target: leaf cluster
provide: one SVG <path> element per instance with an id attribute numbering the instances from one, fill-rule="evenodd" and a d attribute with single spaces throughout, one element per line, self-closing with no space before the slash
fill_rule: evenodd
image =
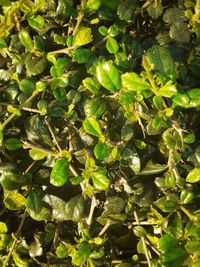
<path id="1" fill-rule="evenodd" d="M 0 266 L 35 267 L 106 266 L 127 267 L 138 266 L 159 267 L 200 266 L 200 209 L 199 205 L 200 187 L 200 126 L 199 122 L 200 108 L 200 0 L 188 0 L 171 1 L 159 0 L 80 0 L 0 0 L 0 200 Z"/>

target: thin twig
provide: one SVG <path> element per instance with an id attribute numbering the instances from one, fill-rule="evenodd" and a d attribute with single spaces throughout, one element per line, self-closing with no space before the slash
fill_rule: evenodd
<path id="1" fill-rule="evenodd" d="M 98 42 L 92 46 L 91 50 L 93 51 L 99 46 L 105 42 L 108 38 L 110 36 L 106 36 Z"/>
<path id="2" fill-rule="evenodd" d="M 143 246 L 145 254 L 147 261 L 149 267 L 152 267 L 150 256 L 150 253 L 147 247 L 145 238 L 143 237 L 141 237 L 141 239 Z M 139 226 L 140 224 L 140 222 L 136 211 L 134 211 L 134 216 L 136 221 Z"/>
<path id="3" fill-rule="evenodd" d="M 44 153 L 48 154 L 54 157 L 58 157 L 58 153 L 56 153 L 48 149 L 44 148 L 41 147 L 30 143 L 25 141 L 21 141 L 23 142 L 23 148 L 26 149 L 33 149 L 41 152 Z"/>
<path id="4" fill-rule="evenodd" d="M 70 51 L 75 49 L 79 47 L 80 46 L 75 45 L 65 48 L 57 50 L 50 52 L 49 51 L 50 56 L 52 54 L 68 54 Z"/>
<path id="5" fill-rule="evenodd" d="M 73 31 L 73 37 L 75 35 L 84 17 L 84 14 L 80 14 L 77 19 L 77 21 L 75 27 Z"/>
<path id="6" fill-rule="evenodd" d="M 22 228 L 24 224 L 26 217 L 27 213 L 26 215 L 26 209 L 23 215 L 18 228 L 15 234 L 15 239 L 13 241 L 12 245 L 5 261 L 6 262 L 4 262 L 2 267 L 6 267 L 8 264 L 13 253 L 15 249 L 15 247 L 19 239 L 21 234 Z"/>
<path id="7" fill-rule="evenodd" d="M 96 199 L 94 195 L 93 194 L 91 202 L 90 211 L 88 218 L 87 217 L 86 222 L 89 227 L 91 226 L 93 217 L 94 211 L 96 207 L 97 205 L 98 207 L 99 202 L 100 201 Z"/>
<path id="8" fill-rule="evenodd" d="M 47 125 L 50 133 L 53 139 L 53 141 L 57 147 L 60 153 L 62 151 L 61 147 L 60 147 L 55 135 L 52 128 L 47 119 L 48 118 L 45 118 L 45 122 Z"/>
<path id="9" fill-rule="evenodd" d="M 111 222 L 112 221 L 108 220 L 98 235 L 98 236 L 102 236 L 107 230 L 109 227 L 111 223 Z"/>

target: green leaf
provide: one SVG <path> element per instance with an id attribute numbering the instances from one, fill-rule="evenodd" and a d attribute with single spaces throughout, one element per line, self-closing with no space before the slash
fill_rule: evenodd
<path id="1" fill-rule="evenodd" d="M 61 243 L 60 243 L 56 249 L 56 256 L 59 258 L 64 258 L 68 257 L 69 254 L 67 246 Z"/>
<path id="2" fill-rule="evenodd" d="M 83 80 L 83 85 L 91 92 L 95 94 L 98 94 L 100 89 L 100 85 L 99 85 L 98 81 L 95 80 L 95 78 L 88 77 Z"/>
<path id="3" fill-rule="evenodd" d="M 186 182 L 191 183 L 195 183 L 200 181 L 200 168 L 194 168 L 194 169 L 190 171 L 186 178 Z"/>
<path id="4" fill-rule="evenodd" d="M 162 257 L 161 262 L 162 266 L 183 266 L 183 264 L 187 255 L 186 256 L 186 252 L 184 248 L 173 248 L 165 253 Z"/>
<path id="5" fill-rule="evenodd" d="M 184 137 L 184 142 L 188 144 L 191 144 L 195 142 L 195 134 L 188 134 L 188 135 Z"/>
<path id="6" fill-rule="evenodd" d="M 88 258 L 91 252 L 90 245 L 86 243 L 83 243 L 79 245 L 78 249 L 73 256 L 72 260 L 72 264 L 74 264 L 76 266 L 80 266 L 84 264 Z"/>
<path id="7" fill-rule="evenodd" d="M 97 137 L 100 137 L 102 134 L 101 128 L 99 123 L 97 119 L 96 121 L 96 119 L 92 117 L 89 117 L 85 119 L 83 123 L 83 127 L 86 132 Z"/>
<path id="8" fill-rule="evenodd" d="M 154 96 L 153 99 L 153 103 L 156 109 L 161 110 L 163 109 L 164 105 L 164 104 L 163 100 L 161 96 Z"/>
<path id="9" fill-rule="evenodd" d="M 32 40 L 28 32 L 24 29 L 23 29 L 18 33 L 19 39 L 21 43 L 27 50 L 31 52 L 32 48 L 33 50 L 34 45 Z"/>
<path id="10" fill-rule="evenodd" d="M 167 48 L 161 47 L 157 45 L 155 45 L 150 48 L 147 51 L 146 55 L 152 65 L 152 69 L 156 72 L 157 72 L 165 76 L 171 77 L 173 81 L 174 80 L 176 76 L 175 65 L 174 61 Z"/>
<path id="11" fill-rule="evenodd" d="M 46 194 L 43 199 L 43 201 L 49 205 L 52 209 L 52 218 L 58 220 L 58 221 L 62 221 L 66 219 L 65 210 L 66 204 L 68 203 L 62 199 L 56 196 L 48 194 Z"/>
<path id="12" fill-rule="evenodd" d="M 26 61 L 27 75 L 30 76 L 34 76 L 40 74 L 45 70 L 47 66 L 47 62 L 45 58 L 43 57 L 36 57 L 34 58 L 30 60 L 29 59 L 27 63 Z"/>
<path id="13" fill-rule="evenodd" d="M 88 0 L 86 5 L 85 12 L 91 12 L 95 11 L 99 9 L 101 5 L 101 0 Z"/>
<path id="14" fill-rule="evenodd" d="M 190 240 L 190 242 L 189 240 L 185 246 L 186 249 L 188 253 L 193 253 L 197 252 L 197 254 L 200 249 L 200 241 L 198 240 L 199 241 L 195 240 Z"/>
<path id="15" fill-rule="evenodd" d="M 45 159 L 43 158 L 47 157 L 47 154 L 43 152 L 33 149 L 30 149 L 29 152 L 30 157 L 34 160 L 36 160 L 34 161 Z"/>
<path id="16" fill-rule="evenodd" d="M 24 208 L 26 204 L 26 199 L 23 195 L 16 191 L 11 191 L 13 192 L 8 192 L 6 193 L 3 201 L 5 206 L 6 206 L 7 209 L 12 210 L 19 210 Z"/>
<path id="17" fill-rule="evenodd" d="M 132 103 L 133 103 L 134 96 L 134 92 L 130 91 L 127 92 L 127 91 L 122 90 L 122 91 L 119 98 L 119 103 L 122 105 L 128 105 Z"/>
<path id="18" fill-rule="evenodd" d="M 39 214 L 41 212 L 42 208 L 42 202 L 41 198 L 38 193 L 37 191 L 31 190 L 28 194 L 27 198 L 27 202 L 26 205 L 27 209 Z"/>
<path id="19" fill-rule="evenodd" d="M 186 107 L 189 105 L 190 100 L 187 94 L 184 94 L 179 93 L 175 94 L 175 95 L 172 100 L 174 104 L 179 106 Z"/>
<path id="20" fill-rule="evenodd" d="M 85 48 L 78 48 L 78 50 L 77 48 L 73 54 L 73 60 L 79 63 L 80 64 L 87 62 L 91 54 L 90 50 Z"/>
<path id="21" fill-rule="evenodd" d="M 171 38 L 175 41 L 179 43 L 189 43 L 190 41 L 190 32 L 188 28 L 188 24 L 183 22 L 179 22 L 181 21 L 175 23 L 174 22 L 170 28 L 169 34 Z"/>
<path id="22" fill-rule="evenodd" d="M 0 222 L 0 234 L 4 234 L 7 233 L 8 229 L 6 223 L 2 222 Z"/>
<path id="23" fill-rule="evenodd" d="M 78 195 L 70 199 L 67 203 L 65 207 L 65 219 L 67 220 L 71 220 L 75 222 L 76 222 L 80 221 L 84 213 L 85 209 L 85 203 L 84 199 L 82 195 Z"/>
<path id="24" fill-rule="evenodd" d="M 160 251 L 163 252 L 163 253 L 168 251 L 177 246 L 178 242 L 178 240 L 176 238 L 169 234 L 165 234 L 159 239 L 158 246 Z"/>
<path id="25" fill-rule="evenodd" d="M 119 5 L 118 4 L 117 14 L 118 14 L 120 19 L 122 20 L 131 21 L 133 19 L 134 11 L 136 10 L 137 6 L 136 2 L 135 2 L 131 0 L 126 0 L 122 2 L 121 1 Z"/>
<path id="26" fill-rule="evenodd" d="M 117 69 L 114 65 L 114 64 L 109 61 L 102 63 L 97 66 L 96 73 L 97 78 L 101 85 L 107 89 L 112 92 L 115 92 L 119 90 L 121 86 L 120 77 L 119 73 Z"/>
<path id="27" fill-rule="evenodd" d="M 69 178 L 69 163 L 67 158 L 65 157 L 64 157 L 56 160 L 50 175 L 50 183 L 54 185 L 55 186 L 59 187 L 64 185 Z"/>
<path id="28" fill-rule="evenodd" d="M 140 175 L 150 175 L 162 173 L 164 171 L 168 168 L 168 166 L 164 164 L 153 163 L 152 161 L 149 161 L 145 167 L 140 173 Z"/>
<path id="29" fill-rule="evenodd" d="M 27 267 L 29 266 L 28 259 L 23 259 L 18 253 L 14 252 L 13 251 L 12 255 L 14 262 L 15 263 L 17 267 Z"/>
<path id="30" fill-rule="evenodd" d="M 40 15 L 36 15 L 36 16 L 29 17 L 28 20 L 29 25 L 34 29 L 39 30 L 43 29 L 45 25 L 45 21 L 44 17 Z"/>
<path id="31" fill-rule="evenodd" d="M 52 213 L 50 205 L 49 206 L 46 202 L 42 201 L 42 207 L 40 211 L 41 212 L 35 212 L 35 210 L 33 209 L 27 209 L 27 211 L 32 219 L 38 221 L 44 221 L 49 220 L 51 216 L 51 211 Z"/>
<path id="32" fill-rule="evenodd" d="M 100 143 L 97 143 L 94 149 L 94 153 L 96 158 L 99 160 L 104 160 L 108 155 L 109 150 L 108 149 L 108 145 L 107 147 L 106 143 L 98 142 Z"/>
<path id="33" fill-rule="evenodd" d="M 125 142 L 127 142 L 131 140 L 133 136 L 133 126 L 128 124 L 126 124 L 122 127 L 121 134 L 121 140 Z"/>
<path id="34" fill-rule="evenodd" d="M 92 180 L 95 188 L 100 191 L 105 190 L 107 190 L 110 184 L 110 182 L 106 175 L 105 176 L 105 172 L 102 172 L 99 168 L 99 170 L 92 172 Z"/>
<path id="35" fill-rule="evenodd" d="M 4 190 L 8 190 L 10 191 L 20 189 L 21 187 L 29 182 L 27 178 L 25 176 L 18 174 L 6 172 L 6 173 L 3 174 L 1 178 L 1 184 L 4 189 Z"/>
<path id="36" fill-rule="evenodd" d="M 106 110 L 106 101 L 105 103 L 104 99 L 98 98 L 94 98 L 89 100 L 85 103 L 84 108 L 84 109 L 86 117 L 92 117 L 99 118 Z"/>
<path id="37" fill-rule="evenodd" d="M 111 214 L 117 214 L 121 213 L 124 209 L 126 205 L 125 200 L 123 198 L 116 196 L 111 197 L 107 198 L 106 202 L 104 206 L 105 209 L 103 213 L 103 216 L 107 216 Z"/>
<path id="38" fill-rule="evenodd" d="M 131 72 L 129 73 L 125 73 L 121 75 L 122 85 L 125 89 L 126 88 L 131 91 L 139 91 L 146 90 L 150 88 L 150 84 L 139 76 L 137 73 Z"/>
<path id="39" fill-rule="evenodd" d="M 157 19 L 162 15 L 163 11 L 163 6 L 161 2 L 152 2 L 148 8 L 147 10 L 149 15 L 153 18 L 151 19 Z"/>
<path id="40" fill-rule="evenodd" d="M 113 38 L 111 37 L 109 37 L 106 42 L 106 47 L 110 54 L 116 54 L 118 52 L 119 48 L 118 42 Z"/>
<path id="41" fill-rule="evenodd" d="M 19 84 L 19 87 L 21 91 L 25 93 L 30 94 L 35 90 L 35 86 L 33 82 L 30 80 L 26 79 L 22 79 Z"/>
<path id="42" fill-rule="evenodd" d="M 72 44 L 79 46 L 81 46 L 89 43 L 93 40 L 92 31 L 91 33 L 91 28 L 85 27 L 80 27 L 76 33 L 74 37 L 74 43 Z"/>
<path id="43" fill-rule="evenodd" d="M 22 144 L 20 140 L 16 138 L 9 138 L 4 141 L 4 146 L 5 144 L 6 149 L 11 150 L 16 150 L 22 147 Z"/>
<path id="44" fill-rule="evenodd" d="M 163 86 L 159 89 L 159 90 L 158 92 L 160 96 L 161 96 L 165 97 L 170 98 L 176 94 L 177 92 L 176 86 L 175 85 L 167 84 Z"/>

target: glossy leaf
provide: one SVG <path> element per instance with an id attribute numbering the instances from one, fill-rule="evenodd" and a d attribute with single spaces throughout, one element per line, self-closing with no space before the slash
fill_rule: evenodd
<path id="1" fill-rule="evenodd" d="M 174 61 L 171 56 L 169 52 L 166 48 L 158 46 L 159 45 L 154 45 L 154 46 L 148 49 L 147 54 L 146 54 L 149 60 L 152 65 L 153 70 L 167 76 L 172 77 L 174 80 L 175 74 L 175 66 Z"/>
<path id="2" fill-rule="evenodd" d="M 96 121 L 96 119 L 92 117 L 88 117 L 88 119 L 87 117 L 83 123 L 83 127 L 86 132 L 90 134 L 95 136 L 100 137 L 102 134 L 101 128 L 99 123 L 97 119 Z"/>
<path id="3" fill-rule="evenodd" d="M 19 210 L 24 208 L 26 204 L 26 199 L 23 195 L 16 191 L 11 191 L 13 192 L 7 192 L 4 199 L 4 205 L 5 205 L 7 209 L 12 210 Z"/>
<path id="4" fill-rule="evenodd" d="M 96 158 L 99 160 L 104 160 L 107 156 L 109 151 L 108 150 L 108 145 L 107 147 L 106 143 L 98 142 L 100 143 L 97 143 L 94 149 L 94 153 Z"/>
<path id="5" fill-rule="evenodd" d="M 137 73 L 131 72 L 130 73 L 126 73 L 121 76 L 122 82 L 122 86 L 126 88 L 131 91 L 139 91 L 146 90 L 150 88 L 150 84 L 139 76 Z"/>
<path id="6" fill-rule="evenodd" d="M 32 191 L 34 190 L 30 191 L 27 198 L 27 202 L 26 205 L 27 209 L 33 211 L 35 213 L 40 213 L 42 209 L 42 201 L 37 191 Z"/>
<path id="7" fill-rule="evenodd" d="M 93 38 L 91 31 L 91 28 L 85 27 L 80 27 L 76 33 L 74 37 L 74 45 L 81 46 L 87 44 L 91 42 Z"/>
<path id="8" fill-rule="evenodd" d="M 100 191 L 103 190 L 107 190 L 109 186 L 110 182 L 110 181 L 105 174 L 105 173 L 100 170 L 98 170 L 92 173 L 92 180 L 95 188 Z"/>
<path id="9" fill-rule="evenodd" d="M 186 182 L 191 183 L 195 183 L 200 181 L 200 168 L 195 168 L 191 170 L 188 174 L 186 178 Z"/>
<path id="10" fill-rule="evenodd" d="M 86 244 L 83 243 L 79 245 L 78 249 L 75 253 L 73 257 L 72 262 L 74 265 L 75 266 L 79 266 L 85 263 L 90 254 L 91 251 L 90 246 L 90 245 L 86 243 Z"/>
<path id="11" fill-rule="evenodd" d="M 64 185 L 69 178 L 69 163 L 67 158 L 63 157 L 56 160 L 50 175 L 50 183 L 54 185 L 59 187 Z"/>
<path id="12" fill-rule="evenodd" d="M 114 39 L 114 38 L 110 37 L 107 39 L 106 46 L 106 47 L 110 54 L 116 54 L 118 52 L 119 48 L 118 42 Z"/>
<path id="13" fill-rule="evenodd" d="M 119 73 L 117 69 L 114 64 L 109 61 L 107 62 L 106 62 L 99 64 L 96 70 L 96 74 L 97 78 L 101 85 L 107 89 L 112 92 L 115 92 L 119 90 L 121 86 L 120 77 Z"/>
<path id="14" fill-rule="evenodd" d="M 34 160 L 37 161 L 37 160 L 41 160 L 47 157 L 47 154 L 43 152 L 33 149 L 30 149 L 29 152 L 30 157 Z"/>

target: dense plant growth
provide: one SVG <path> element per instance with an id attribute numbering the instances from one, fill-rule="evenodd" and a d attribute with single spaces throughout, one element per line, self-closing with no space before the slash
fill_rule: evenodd
<path id="1" fill-rule="evenodd" d="M 173 267 L 184 266 L 200 267 L 200 261 L 200 120 L 200 0 L 188 0 L 171 1 L 163 0 L 34 0 L 0 0 L 0 142 L 1 158 L 0 169 L 0 266 L 16 266 L 20 267 L 33 266 L 85 266 L 89 267 L 102 266 L 130 267 L 135 266 L 169 266 Z"/>

